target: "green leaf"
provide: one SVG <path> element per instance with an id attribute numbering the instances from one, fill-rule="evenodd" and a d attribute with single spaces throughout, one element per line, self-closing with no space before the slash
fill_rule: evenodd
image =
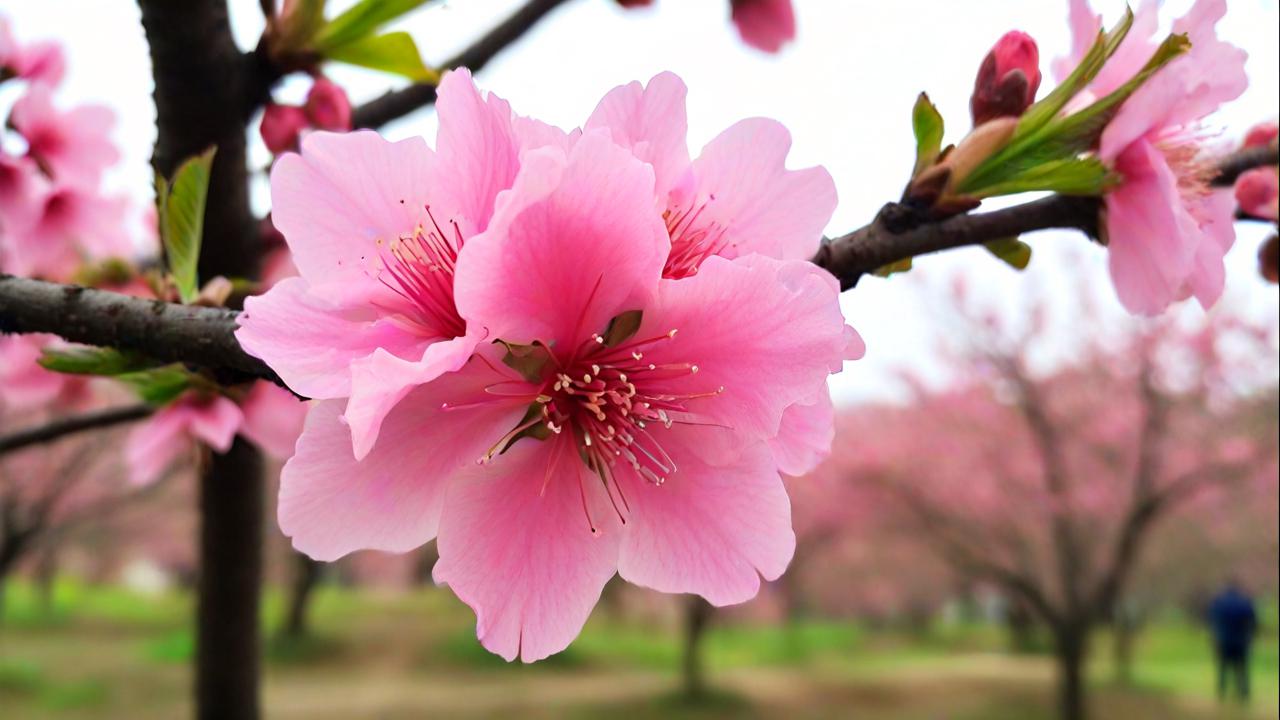
<path id="1" fill-rule="evenodd" d="M 170 182 L 157 174 L 157 207 L 160 230 L 167 266 L 182 303 L 191 303 L 198 294 L 197 264 L 199 260 L 208 187 L 215 148 L 210 148 L 203 153 L 184 161 Z"/>
<path id="2" fill-rule="evenodd" d="M 326 24 L 315 35 L 314 48 L 327 55 L 327 51 L 354 43 L 368 37 L 384 25 L 424 4 L 429 0 L 362 0 Z"/>
<path id="3" fill-rule="evenodd" d="M 111 348 L 87 347 L 74 347 L 62 349 L 44 349 L 38 364 L 49 370 L 62 373 L 107 376 L 114 376 L 154 367 L 159 363 L 154 360 L 130 351 L 122 351 Z"/>
<path id="4" fill-rule="evenodd" d="M 641 324 L 643 313 L 639 309 L 622 313 L 612 319 L 603 336 L 604 345 L 611 347 L 617 346 L 634 336 Z"/>
<path id="5" fill-rule="evenodd" d="M 1080 158 L 1068 157 L 1056 160 L 1050 160 L 999 179 L 999 182 L 976 189 L 971 193 L 977 197 L 990 197 L 1040 191 L 1080 196 L 1099 196 L 1116 184 L 1120 178 L 1095 157 Z"/>
<path id="6" fill-rule="evenodd" d="M 519 345 L 499 340 L 497 342 L 503 345 L 507 351 L 503 358 L 503 363 L 520 373 L 522 377 L 531 382 L 542 382 L 545 367 L 551 360 L 551 356 L 547 348 L 539 343 L 527 345 Z"/>
<path id="7" fill-rule="evenodd" d="M 984 244 L 987 250 L 1010 266 L 1018 270 L 1025 270 L 1030 261 L 1032 253 L 1031 247 L 1016 237 L 1011 237 L 991 241 Z"/>
<path id="8" fill-rule="evenodd" d="M 923 91 L 918 97 L 912 112 L 912 125 L 917 147 L 915 164 L 912 175 L 914 177 L 937 161 L 944 135 L 944 120 L 940 113 Z"/>
<path id="9" fill-rule="evenodd" d="M 439 73 L 425 65 L 411 36 L 403 32 L 394 32 L 381 35 L 366 37 L 353 42 L 326 50 L 325 54 L 328 59 L 403 76 L 417 83 L 433 84 L 439 82 Z"/>
<path id="10" fill-rule="evenodd" d="M 1125 15 L 1117 25 L 1108 33 L 1099 32 L 1098 38 L 1079 64 L 1062 83 L 1042 99 L 1029 108 L 1019 120 L 1018 136 L 1030 134 L 1055 118 L 1067 104 L 1095 78 L 1110 57 L 1114 54 L 1129 31 L 1134 20 L 1133 12 L 1126 7 Z"/>
<path id="11" fill-rule="evenodd" d="M 162 367 L 119 375 L 116 379 L 126 384 L 145 402 L 154 406 L 161 406 L 169 403 L 197 384 L 197 377 L 180 364 L 173 364 Z"/>

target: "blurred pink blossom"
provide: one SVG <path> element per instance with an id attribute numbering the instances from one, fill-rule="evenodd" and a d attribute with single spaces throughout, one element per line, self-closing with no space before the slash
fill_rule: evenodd
<path id="1" fill-rule="evenodd" d="M 309 127 L 310 121 L 304 109 L 296 106 L 270 103 L 265 107 L 259 128 L 260 135 L 269 151 L 277 155 L 290 151 L 297 150 L 301 133 Z"/>
<path id="2" fill-rule="evenodd" d="M 346 93 L 340 86 L 323 76 L 316 76 L 309 91 L 304 108 L 311 125 L 317 129 L 342 132 L 352 130 L 352 109 Z"/>
<path id="3" fill-rule="evenodd" d="M 1194 295 L 1205 308 L 1212 305 L 1222 293 L 1224 278 L 1223 257 L 1234 241 L 1234 205 L 1228 193 L 1211 191 L 1207 181 L 1210 170 L 1201 158 L 1204 134 L 1200 122 L 1222 104 L 1239 96 L 1247 86 L 1244 51 L 1216 38 L 1215 26 L 1226 10 L 1225 0 L 1198 0 L 1187 14 L 1173 23 L 1174 33 L 1186 33 L 1192 45 L 1189 51 L 1160 70 L 1123 104 L 1101 137 L 1100 157 L 1118 171 L 1124 181 L 1106 196 L 1104 239 L 1108 242 L 1111 274 L 1120 300 L 1132 313 L 1158 314 L 1171 303 Z M 1144 2 L 1137 12 L 1132 30 L 1089 88 L 1090 97 L 1103 97 L 1139 72 L 1157 47 L 1158 6 L 1153 2 Z M 1071 22 L 1076 48 L 1068 63 L 1058 65 L 1060 73 L 1079 61 L 1101 26 L 1100 18 L 1091 11 L 1086 0 L 1071 0 Z"/>
<path id="4" fill-rule="evenodd" d="M 791 0 L 730 0 L 732 19 L 745 43 L 767 53 L 776 53 L 788 42 L 792 41 L 796 34 L 796 22 Z"/>
<path id="5" fill-rule="evenodd" d="M 64 111 L 55 108 L 50 88 L 37 84 L 29 87 L 25 95 L 15 101 L 9 120 L 14 129 L 27 140 L 29 154 L 52 179 L 60 183 L 74 183 L 80 187 L 95 188 L 104 170 L 119 159 L 119 153 L 109 137 L 115 122 L 114 113 L 106 107 L 95 105 L 83 105 Z"/>
<path id="6" fill-rule="evenodd" d="M 60 83 L 65 73 L 66 62 L 61 47 L 53 41 L 38 41 L 25 45 L 20 45 L 12 35 L 8 20 L 0 17 L 0 76 L 7 71 L 17 77 L 31 82 L 53 86 Z"/>

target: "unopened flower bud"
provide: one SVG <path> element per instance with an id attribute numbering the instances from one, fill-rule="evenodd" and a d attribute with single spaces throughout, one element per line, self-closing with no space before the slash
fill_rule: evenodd
<path id="1" fill-rule="evenodd" d="M 1237 180 L 1235 186 L 1235 196 L 1240 210 L 1249 217 L 1277 220 L 1280 215 L 1280 175 L 1274 167 L 1258 167 L 1243 173 Z"/>
<path id="2" fill-rule="evenodd" d="M 309 127 L 309 120 L 302 107 L 269 103 L 265 109 L 260 127 L 260 134 L 267 147 L 275 155 L 297 149 L 301 131 Z"/>
<path id="3" fill-rule="evenodd" d="M 345 91 L 337 84 L 324 77 L 316 77 L 307 97 L 304 110 L 312 125 L 319 129 L 334 131 L 349 131 L 352 126 L 352 108 Z"/>
<path id="4" fill-rule="evenodd" d="M 977 76 L 971 100 L 971 113 L 975 127 L 998 117 L 1020 117 L 1034 101 L 1041 79 L 1037 44 L 1032 37 L 1020 31 L 1009 31 L 997 42 L 983 61 Z"/>
<path id="5" fill-rule="evenodd" d="M 650 6 L 653 4 L 653 0 L 616 0 L 619 5 L 627 9 Z"/>
<path id="6" fill-rule="evenodd" d="M 1269 121 L 1258 124 L 1251 128 L 1246 135 L 1244 142 L 1244 147 L 1260 147 L 1265 146 L 1275 141 L 1280 134 L 1280 126 L 1274 121 Z"/>

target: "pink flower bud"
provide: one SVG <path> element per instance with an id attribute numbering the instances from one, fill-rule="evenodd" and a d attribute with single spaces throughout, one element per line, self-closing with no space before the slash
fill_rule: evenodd
<path id="1" fill-rule="evenodd" d="M 349 131 L 352 127 L 352 107 L 345 92 L 339 85 L 322 76 L 316 77 L 308 94 L 305 105 L 305 111 L 312 125 L 319 129 L 334 131 Z"/>
<path id="2" fill-rule="evenodd" d="M 1033 103 L 1041 80 L 1037 45 L 1032 37 L 1020 31 L 1009 31 L 997 42 L 983 61 L 977 76 L 971 102 L 971 112 L 975 126 L 998 117 L 1018 117 Z"/>
<path id="3" fill-rule="evenodd" d="M 297 149 L 301 131 L 309 126 L 307 115 L 301 107 L 269 103 L 265 109 L 260 127 L 260 134 L 268 149 L 274 154 L 278 154 Z"/>
<path id="4" fill-rule="evenodd" d="M 653 5 L 653 0 L 616 0 L 619 5 L 628 9 L 642 7 L 647 7 Z"/>
<path id="5" fill-rule="evenodd" d="M 1252 217 L 1276 220 L 1280 214 L 1280 175 L 1274 167 L 1258 167 L 1243 173 L 1237 180 L 1235 186 L 1235 196 L 1241 211 Z"/>
<path id="6" fill-rule="evenodd" d="M 1256 125 L 1248 131 L 1244 141 L 1244 147 L 1259 147 L 1267 145 L 1276 140 L 1277 136 L 1280 135 L 1280 126 L 1274 121 L 1268 121 Z"/>

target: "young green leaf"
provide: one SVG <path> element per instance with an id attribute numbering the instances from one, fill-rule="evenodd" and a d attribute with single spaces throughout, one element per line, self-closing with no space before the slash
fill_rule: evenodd
<path id="1" fill-rule="evenodd" d="M 1037 191 L 1054 192 L 1068 195 L 1085 196 L 1098 196 L 1115 185 L 1119 178 L 1096 157 L 1069 157 L 1047 161 L 994 178 L 992 184 L 965 190 L 975 197 L 983 198 Z"/>
<path id="2" fill-rule="evenodd" d="M 434 84 L 439 82 L 439 73 L 425 65 L 411 36 L 403 32 L 393 32 L 381 35 L 366 37 L 347 44 L 329 49 L 324 53 L 329 59 L 394 74 L 400 75 L 418 83 Z"/>
<path id="3" fill-rule="evenodd" d="M 912 175 L 914 177 L 936 162 L 941 150 L 941 145 L 944 135 L 944 118 L 923 91 L 918 97 L 912 112 L 912 125 L 917 147 L 915 164 Z"/>
<path id="4" fill-rule="evenodd" d="M 357 42 L 368 37 L 388 23 L 426 3 L 429 0 L 361 0 L 337 17 L 327 23 L 316 33 L 314 48 L 327 56 L 327 51 Z"/>
<path id="5" fill-rule="evenodd" d="M 1011 237 L 991 241 L 984 244 L 987 250 L 1010 266 L 1018 270 L 1025 270 L 1030 261 L 1032 253 L 1031 247 L 1016 237 Z"/>
<path id="6" fill-rule="evenodd" d="M 122 374 L 115 378 L 128 385 L 148 405 L 161 406 L 169 403 L 197 384 L 198 378 L 179 363 L 151 369 Z"/>
<path id="7" fill-rule="evenodd" d="M 183 303 L 191 303 L 198 294 L 197 266 L 200 253 L 207 194 L 215 148 L 210 148 L 200 155 L 187 159 L 177 170 L 171 183 L 157 174 L 157 208 L 160 231 L 167 267 Z"/>
<path id="8" fill-rule="evenodd" d="M 72 347 L 63 349 L 45 348 L 37 364 L 49 370 L 62 373 L 107 376 L 112 376 L 152 368 L 158 365 L 157 361 L 136 353 L 112 348 L 86 347 Z"/>
<path id="9" fill-rule="evenodd" d="M 895 274 L 909 272 L 913 266 L 913 259 L 909 257 L 902 260 L 882 266 L 873 271 L 873 274 L 877 276 L 887 278 Z"/>

